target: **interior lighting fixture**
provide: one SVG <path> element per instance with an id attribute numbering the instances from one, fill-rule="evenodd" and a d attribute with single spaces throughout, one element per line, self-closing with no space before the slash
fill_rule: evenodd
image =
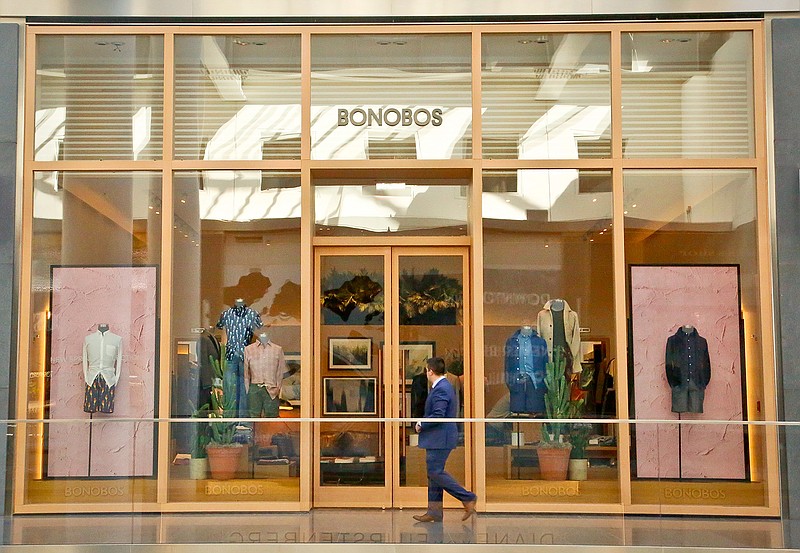
<path id="1" fill-rule="evenodd" d="M 405 189 L 407 183 L 401 182 L 377 182 L 375 185 L 376 189 L 384 191 L 387 190 L 400 190 Z"/>
<path id="2" fill-rule="evenodd" d="M 399 39 L 383 39 L 375 41 L 377 44 L 383 46 L 392 46 L 390 45 L 398 46 L 402 46 L 407 44 L 407 40 Z"/>
<path id="3" fill-rule="evenodd" d="M 248 46 L 252 45 L 257 46 L 262 46 L 266 44 L 266 42 L 264 41 L 249 41 L 243 40 L 239 38 L 234 38 L 233 43 L 239 46 Z"/>
<path id="4" fill-rule="evenodd" d="M 687 43 L 691 41 L 691 39 L 686 37 L 677 37 L 673 38 L 665 38 L 660 40 L 660 42 L 664 44 L 677 43 Z"/>

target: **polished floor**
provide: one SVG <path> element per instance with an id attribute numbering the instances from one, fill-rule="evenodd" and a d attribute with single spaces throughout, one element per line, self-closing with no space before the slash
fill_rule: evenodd
<path id="1" fill-rule="evenodd" d="M 791 547 L 785 522 L 777 520 L 692 517 L 608 516 L 516 514 L 482 514 L 465 523 L 461 523 L 461 511 L 447 511 L 443 524 L 417 524 L 410 516 L 423 512 L 419 510 L 368 510 L 316 509 L 309 513 L 124 515 L 28 515 L 11 517 L 4 522 L 2 539 L 8 551 L 36 546 L 33 550 L 44 551 L 43 546 L 142 545 L 166 546 L 150 550 L 172 551 L 170 545 L 191 544 L 343 544 L 481 544 L 491 546 L 485 549 L 505 549 L 504 545 L 595 546 L 599 551 L 621 547 L 644 548 L 723 548 L 735 550 L 773 550 Z M 70 551 L 97 550 L 93 547 L 69 547 Z"/>

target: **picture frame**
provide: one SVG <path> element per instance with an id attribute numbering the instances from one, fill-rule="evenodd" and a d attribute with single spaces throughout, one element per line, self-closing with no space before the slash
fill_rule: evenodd
<path id="1" fill-rule="evenodd" d="M 323 414 L 328 415 L 377 415 L 376 393 L 377 378 L 371 377 L 364 378 L 354 377 L 328 377 L 323 379 L 324 391 L 324 399 Z"/>
<path id="2" fill-rule="evenodd" d="M 332 337 L 328 339 L 328 368 L 334 370 L 338 369 L 353 370 L 372 370 L 372 338 L 336 338 Z"/>
<path id="3" fill-rule="evenodd" d="M 434 357 L 436 341 L 408 341 L 399 343 L 399 348 L 400 366 L 402 369 L 405 381 L 409 384 L 415 376 L 424 372 L 428 359 Z"/>
<path id="4" fill-rule="evenodd" d="M 280 399 L 284 400 L 294 407 L 300 405 L 300 394 L 301 358 L 299 352 L 294 352 L 290 353 L 285 353 L 284 358 L 287 371 L 281 383 Z"/>

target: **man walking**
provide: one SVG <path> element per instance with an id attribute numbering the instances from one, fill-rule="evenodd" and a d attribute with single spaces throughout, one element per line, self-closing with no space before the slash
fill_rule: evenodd
<path id="1" fill-rule="evenodd" d="M 452 450 L 456 447 L 458 435 L 456 422 L 436 422 L 435 418 L 456 418 L 458 413 L 458 401 L 454 389 L 445 376 L 445 365 L 442 357 L 433 357 L 428 360 L 425 373 L 431 386 L 425 405 L 423 421 L 417 422 L 416 429 L 419 434 L 419 447 L 426 449 L 426 461 L 428 481 L 428 509 L 424 515 L 413 515 L 414 519 L 420 522 L 438 522 L 443 520 L 443 492 L 445 491 L 462 502 L 465 511 L 461 521 L 466 520 L 474 514 L 477 496 L 460 485 L 445 469 L 447 459 Z"/>

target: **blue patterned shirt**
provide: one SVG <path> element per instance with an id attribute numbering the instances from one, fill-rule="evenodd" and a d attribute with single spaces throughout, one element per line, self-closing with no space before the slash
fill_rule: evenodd
<path id="1" fill-rule="evenodd" d="M 225 328 L 227 337 L 226 352 L 226 359 L 231 360 L 236 358 L 243 359 L 245 347 L 252 341 L 253 332 L 263 325 L 260 315 L 254 310 L 245 306 L 229 308 L 222 313 L 216 328 Z"/>

